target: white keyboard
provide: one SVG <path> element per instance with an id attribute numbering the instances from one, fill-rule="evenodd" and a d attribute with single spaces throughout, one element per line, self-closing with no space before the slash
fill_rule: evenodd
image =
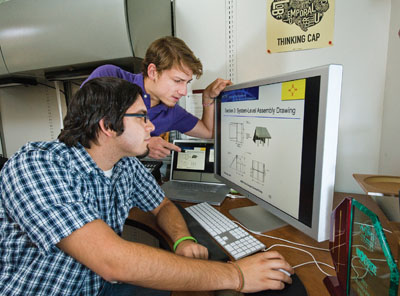
<path id="1" fill-rule="evenodd" d="M 224 215 L 207 203 L 204 202 L 185 208 L 199 223 L 235 260 L 242 258 L 266 248 L 266 246 L 247 232 L 241 228 Z"/>

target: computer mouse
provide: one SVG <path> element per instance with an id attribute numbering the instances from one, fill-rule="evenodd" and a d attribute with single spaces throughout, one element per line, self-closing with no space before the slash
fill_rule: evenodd
<path id="1" fill-rule="evenodd" d="M 291 274 L 287 271 L 281 268 L 280 268 L 276 270 L 280 271 L 285 274 L 289 276 L 290 278 L 291 276 Z"/>
<path id="2" fill-rule="evenodd" d="M 245 293 L 246 296 L 308 296 L 308 294 L 302 282 L 298 276 L 294 273 L 295 274 L 291 275 L 290 276 L 292 280 L 292 283 L 290 284 L 285 283 L 285 285 L 284 289 L 280 290 L 270 290 L 262 291 L 254 293 Z M 279 270 L 283 273 L 285 271 Z"/>

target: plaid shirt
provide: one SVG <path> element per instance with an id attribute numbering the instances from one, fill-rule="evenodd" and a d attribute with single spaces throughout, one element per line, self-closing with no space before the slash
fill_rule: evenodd
<path id="1" fill-rule="evenodd" d="M 114 166 L 112 177 L 108 179 L 82 146 L 70 148 L 58 141 L 29 143 L 24 146 L 6 163 L 1 172 L 0 188 L 1 192 L 0 201 L 0 295 L 97 295 L 104 282 L 99 276 L 56 247 L 58 242 L 86 224 L 96 219 L 103 219 L 117 234 L 121 233 L 130 209 L 136 206 L 146 211 L 156 208 L 164 198 L 164 194 L 152 176 L 136 158 L 123 158 Z"/>

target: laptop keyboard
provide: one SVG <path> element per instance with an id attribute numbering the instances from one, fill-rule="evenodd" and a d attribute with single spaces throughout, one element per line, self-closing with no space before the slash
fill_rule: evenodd
<path id="1" fill-rule="evenodd" d="M 181 189 L 188 190 L 204 192 L 213 192 L 213 193 L 217 192 L 218 188 L 217 186 L 207 186 L 207 184 L 189 183 L 183 182 L 179 182 L 178 185 Z"/>
<path id="2" fill-rule="evenodd" d="M 185 208 L 212 237 L 236 260 L 252 254 L 265 248 L 266 246 L 240 227 L 210 205 L 204 202 Z"/>

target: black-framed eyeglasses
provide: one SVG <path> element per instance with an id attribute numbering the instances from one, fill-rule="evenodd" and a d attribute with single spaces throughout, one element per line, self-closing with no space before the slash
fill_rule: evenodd
<path id="1" fill-rule="evenodd" d="M 144 118 L 144 122 L 147 123 L 147 121 L 149 118 L 147 113 L 125 113 L 124 116 L 127 117 L 135 117 Z"/>

